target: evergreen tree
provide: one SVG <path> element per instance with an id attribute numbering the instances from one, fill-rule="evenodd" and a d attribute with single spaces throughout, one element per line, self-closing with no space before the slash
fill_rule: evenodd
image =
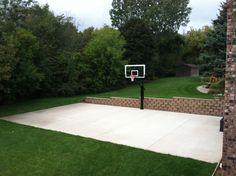
<path id="1" fill-rule="evenodd" d="M 208 34 L 207 37 L 206 43 L 200 58 L 203 63 L 202 67 L 201 65 L 201 70 L 202 74 L 207 75 L 224 76 L 225 69 L 226 49 L 226 43 L 227 23 L 227 8 L 226 3 L 222 3 L 221 5 L 220 12 L 216 20 L 213 21 L 213 31 Z"/>

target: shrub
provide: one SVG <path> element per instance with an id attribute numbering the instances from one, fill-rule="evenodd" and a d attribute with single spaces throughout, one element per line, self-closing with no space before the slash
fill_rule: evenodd
<path id="1" fill-rule="evenodd" d="M 210 89 L 210 93 L 217 94 L 224 94 L 225 86 L 225 79 L 223 79 L 221 80 L 216 83 L 211 84 Z"/>
<path id="2" fill-rule="evenodd" d="M 92 40 L 88 44 L 85 49 L 86 64 L 87 64 L 89 68 L 87 73 L 86 73 L 89 78 L 87 87 L 93 92 L 98 92 L 105 91 L 117 88 L 122 85 L 123 79 L 124 81 L 123 74 L 123 70 L 126 63 L 123 59 L 124 48 L 125 42 L 124 38 L 121 35 L 119 31 L 108 27 L 104 27 L 103 29 L 97 30 L 93 33 Z"/>

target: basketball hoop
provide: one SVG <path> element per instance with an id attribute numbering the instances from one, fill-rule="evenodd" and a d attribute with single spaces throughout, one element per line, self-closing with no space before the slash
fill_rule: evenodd
<path id="1" fill-rule="evenodd" d="M 134 82 L 136 78 L 140 80 L 145 79 L 146 72 L 146 68 L 145 64 L 140 64 L 142 65 L 135 64 L 137 65 L 125 65 L 125 78 L 130 79 L 131 79 L 131 82 Z M 144 108 L 144 85 L 143 81 L 140 81 L 140 109 L 143 110 Z"/>
<path id="2" fill-rule="evenodd" d="M 135 82 L 134 81 L 136 77 L 136 75 L 131 75 L 130 78 L 131 78 L 131 82 Z"/>

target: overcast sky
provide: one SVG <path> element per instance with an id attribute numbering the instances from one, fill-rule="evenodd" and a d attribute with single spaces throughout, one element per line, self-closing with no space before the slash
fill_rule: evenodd
<path id="1" fill-rule="evenodd" d="M 38 0 L 39 4 L 44 4 L 48 3 L 51 10 L 58 14 L 65 14 L 68 16 L 72 16 L 76 18 L 76 21 L 79 25 L 79 30 L 82 30 L 88 27 L 93 26 L 97 28 L 101 27 L 105 24 L 110 25 L 111 23 L 110 18 L 109 11 L 111 7 L 112 0 Z M 221 2 L 225 0 L 190 0 L 190 7 L 192 7 L 192 12 L 190 16 L 190 22 L 187 28 L 182 30 L 187 30 L 191 27 L 200 28 L 206 25 L 211 25 L 211 20 L 215 19 Z"/>

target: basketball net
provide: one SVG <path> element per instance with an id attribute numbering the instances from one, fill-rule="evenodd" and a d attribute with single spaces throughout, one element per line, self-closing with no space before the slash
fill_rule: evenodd
<path id="1" fill-rule="evenodd" d="M 134 81 L 136 77 L 135 75 L 131 75 L 131 82 L 135 82 Z"/>

